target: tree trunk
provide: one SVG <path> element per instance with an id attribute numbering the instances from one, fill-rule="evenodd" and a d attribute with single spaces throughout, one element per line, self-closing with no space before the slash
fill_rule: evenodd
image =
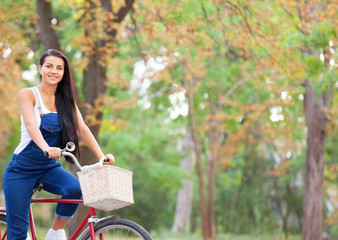
<path id="1" fill-rule="evenodd" d="M 51 25 L 52 16 L 52 12 L 51 1 L 43 0 L 37 0 L 37 4 L 38 20 L 40 35 L 42 43 L 45 49 L 53 49 L 60 50 L 60 44 L 57 36 L 55 31 L 54 30 Z"/>
<path id="2" fill-rule="evenodd" d="M 306 90 L 304 104 L 306 123 L 308 131 L 307 136 L 307 150 L 306 163 L 305 184 L 303 204 L 303 214 L 302 237 L 303 240 L 322 240 L 322 191 L 324 167 L 324 148 L 326 135 L 325 128 L 327 121 L 325 109 L 328 105 L 327 97 L 322 94 L 321 98 L 317 99 L 316 94 L 312 86 L 307 79 L 305 83 Z"/>
<path id="3" fill-rule="evenodd" d="M 218 120 L 212 120 L 210 123 L 210 130 L 208 131 L 209 149 L 209 155 L 207 163 L 208 188 L 208 213 L 210 228 L 211 239 L 216 239 L 217 234 L 215 213 L 214 204 L 215 191 L 217 175 L 217 168 L 216 164 L 219 157 L 219 151 L 222 140 L 222 135 L 220 131 L 221 128 Z M 221 97 L 221 92 L 216 90 L 216 102 L 214 103 L 211 97 L 213 93 L 209 93 L 209 97 L 210 111 L 211 115 L 219 115 L 222 111 L 222 105 L 220 101 Z"/>
<path id="4" fill-rule="evenodd" d="M 208 172 L 207 170 L 208 180 L 208 214 L 210 231 L 210 235 L 211 239 L 216 239 L 216 222 L 214 206 L 214 201 L 216 181 L 216 163 L 218 154 L 217 154 L 219 146 L 219 145 L 214 144 L 219 138 L 218 139 L 219 134 L 217 133 L 216 132 L 216 136 L 212 136 L 217 138 L 209 139 L 210 145 L 210 151 L 207 166 Z"/>
<path id="5" fill-rule="evenodd" d="M 213 240 L 211 232 L 211 227 L 209 219 L 209 214 L 207 201 L 205 189 L 204 178 L 203 163 L 202 163 L 200 146 L 199 144 L 194 112 L 194 87 L 192 81 L 190 81 L 187 91 L 188 98 L 189 112 L 190 129 L 194 144 L 195 155 L 196 159 L 196 165 L 198 177 L 199 186 L 200 200 L 200 205 L 202 221 L 202 232 L 204 240 Z"/>
<path id="6" fill-rule="evenodd" d="M 193 196 L 193 181 L 188 179 L 182 179 L 182 188 L 180 188 L 178 192 L 176 208 L 174 221 L 172 229 L 173 232 L 188 232 L 189 230 L 190 217 L 191 213 Z M 192 150 L 193 148 L 193 142 L 189 133 L 187 133 L 183 141 L 183 151 L 185 154 L 189 153 L 186 158 L 181 160 L 181 168 L 185 170 L 189 173 L 191 173 L 193 169 L 194 163 L 194 155 Z"/>

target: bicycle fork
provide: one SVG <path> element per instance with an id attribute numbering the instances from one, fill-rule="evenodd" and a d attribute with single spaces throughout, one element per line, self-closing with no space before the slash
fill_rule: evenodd
<path id="1" fill-rule="evenodd" d="M 95 239 L 94 222 L 95 224 L 98 220 L 96 216 L 96 212 L 94 208 L 89 208 L 89 212 L 88 213 L 84 219 L 74 233 L 70 239 L 71 240 L 75 240 L 78 235 L 79 237 L 79 235 L 84 228 L 84 227 L 88 222 L 88 226 L 90 231 L 91 240 L 92 239 L 96 240 Z"/>
<path id="2" fill-rule="evenodd" d="M 91 239 L 94 240 L 95 240 L 95 235 L 94 226 L 94 222 L 95 224 L 98 220 L 96 216 L 96 212 L 94 208 L 90 208 L 90 212 L 87 214 L 92 216 L 88 217 L 88 223 L 90 231 Z"/>

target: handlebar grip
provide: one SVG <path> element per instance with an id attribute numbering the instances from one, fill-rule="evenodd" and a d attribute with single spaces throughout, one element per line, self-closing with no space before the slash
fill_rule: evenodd
<path id="1" fill-rule="evenodd" d="M 105 157 L 107 158 L 104 158 L 103 162 L 109 162 L 109 158 Z"/>
<path id="2" fill-rule="evenodd" d="M 48 158 L 49 157 L 49 153 L 48 152 L 44 152 L 44 156 Z"/>

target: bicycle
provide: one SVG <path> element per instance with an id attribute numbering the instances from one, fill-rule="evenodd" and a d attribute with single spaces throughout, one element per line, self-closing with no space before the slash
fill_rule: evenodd
<path id="1" fill-rule="evenodd" d="M 133 239 L 148 240 L 152 240 L 151 235 L 140 225 L 130 220 L 124 219 L 119 219 L 118 216 L 112 215 L 106 217 L 100 218 L 97 217 L 95 208 L 90 207 L 86 216 L 69 239 L 72 240 L 79 239 L 77 240 L 112 239 L 128 240 Z M 58 199 L 32 198 L 30 203 L 74 203 L 83 204 L 83 199 Z M 0 210 L 0 240 L 5 240 L 7 236 L 7 232 L 6 228 L 7 224 L 6 219 L 6 209 L 2 207 Z M 81 169 L 81 166 L 75 156 L 70 152 L 75 149 L 75 145 L 71 143 L 67 143 L 66 148 L 61 150 L 61 155 L 71 157 L 77 168 Z M 29 222 L 29 227 L 32 240 L 37 240 L 36 231 L 33 214 L 32 207 L 30 207 Z M 36 191 L 40 191 L 44 186 L 40 183 L 33 189 L 33 195 Z"/>

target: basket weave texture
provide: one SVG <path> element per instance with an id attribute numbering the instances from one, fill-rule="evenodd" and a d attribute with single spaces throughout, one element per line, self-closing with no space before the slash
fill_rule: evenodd
<path id="1" fill-rule="evenodd" d="M 98 163 L 91 165 L 82 167 L 81 171 L 77 173 L 79 179 L 83 197 L 84 205 L 98 209 L 108 211 L 125 207 L 134 203 L 133 195 L 132 180 L 132 172 L 128 171 L 124 169 L 109 165 L 102 165 L 102 163 Z"/>

